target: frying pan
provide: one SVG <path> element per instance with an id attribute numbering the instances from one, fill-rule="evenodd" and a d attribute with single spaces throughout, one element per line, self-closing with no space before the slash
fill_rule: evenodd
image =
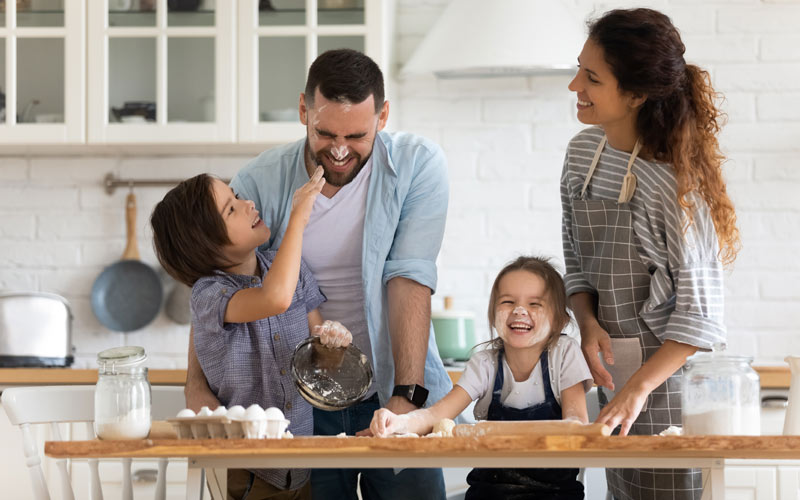
<path id="1" fill-rule="evenodd" d="M 103 325 L 113 331 L 126 332 L 137 330 L 149 324 L 157 315 L 161 306 L 163 293 L 161 282 L 155 270 L 141 261 L 136 240 L 136 197 L 131 191 L 126 198 L 126 222 L 127 244 L 120 261 L 106 267 L 93 284 L 91 295 L 91 303 L 94 314 Z"/>

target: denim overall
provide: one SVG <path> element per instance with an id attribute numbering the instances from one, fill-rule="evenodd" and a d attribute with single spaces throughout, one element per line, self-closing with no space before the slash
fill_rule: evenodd
<path id="1" fill-rule="evenodd" d="M 467 481 L 470 486 L 464 500 L 495 499 L 520 500 L 525 499 L 550 500 L 580 500 L 584 498 L 584 487 L 576 478 L 579 469 L 545 469 L 475 468 L 468 474 Z M 497 358 L 497 371 L 487 420 L 562 420 L 562 410 L 553 393 L 550 382 L 547 349 L 542 352 L 540 359 L 542 377 L 545 400 L 537 405 L 521 409 L 504 406 L 501 401 L 501 397 L 504 380 L 503 359 L 503 350 L 499 350 Z"/>

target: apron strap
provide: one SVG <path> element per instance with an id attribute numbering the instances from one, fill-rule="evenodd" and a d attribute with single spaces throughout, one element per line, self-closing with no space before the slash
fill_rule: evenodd
<path id="1" fill-rule="evenodd" d="M 581 191 L 581 198 L 583 198 L 586 190 L 592 177 L 607 140 L 607 136 L 604 135 L 597 148 L 585 180 L 583 187 Z"/>
<path id="2" fill-rule="evenodd" d="M 632 166 L 641 148 L 641 142 L 637 139 L 628 162 L 626 175 L 624 176 L 622 185 L 618 199 L 618 203 L 628 203 L 633 198 L 636 187 L 637 180 L 635 175 L 632 171 Z"/>
<path id="3" fill-rule="evenodd" d="M 626 203 L 630 201 L 635 193 L 636 185 L 636 177 L 632 170 L 632 166 L 637 156 L 641 149 L 641 142 L 637 139 L 627 165 L 627 169 L 618 198 L 618 203 Z M 581 191 L 580 197 L 583 198 L 594 173 L 607 140 L 607 136 L 604 135 L 596 150 Z"/>

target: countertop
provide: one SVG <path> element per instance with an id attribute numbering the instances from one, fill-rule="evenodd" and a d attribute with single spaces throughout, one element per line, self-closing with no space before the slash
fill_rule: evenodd
<path id="1" fill-rule="evenodd" d="M 66 385 L 95 384 L 97 380 L 97 370 L 89 369 L 55 368 L 0 368 L 0 386 L 41 385 Z M 773 389 L 788 388 L 790 384 L 790 372 L 788 367 L 776 366 L 757 366 L 753 368 L 759 373 L 762 389 Z M 184 385 L 186 378 L 186 369 L 149 369 L 149 378 L 152 385 Z M 453 368 L 448 368 L 448 373 L 454 383 L 461 374 L 461 370 Z"/>

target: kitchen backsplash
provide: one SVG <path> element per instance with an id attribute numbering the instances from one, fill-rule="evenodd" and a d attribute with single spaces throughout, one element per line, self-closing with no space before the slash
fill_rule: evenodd
<path id="1" fill-rule="evenodd" d="M 574 5 L 585 13 L 619 7 L 649 5 L 668 13 L 680 29 L 687 47 L 687 59 L 710 70 L 717 89 L 725 95 L 729 120 L 720 141 L 730 160 L 725 167 L 742 234 L 743 249 L 726 279 L 726 317 L 731 351 L 755 356 L 758 363 L 780 363 L 787 353 L 800 354 L 800 195 L 800 54 L 799 50 L 800 0 L 668 0 L 644 2 L 598 2 L 575 0 Z M 561 265 L 559 177 L 566 143 L 582 126 L 575 118 L 575 97 L 566 89 L 570 76 L 436 81 L 426 76 L 389 83 L 394 128 L 424 134 L 442 145 L 449 159 L 451 199 L 445 239 L 439 261 L 439 283 L 433 309 L 441 309 L 443 296 L 453 295 L 455 309 L 475 311 L 478 331 L 488 337 L 485 314 L 491 280 L 503 264 L 522 252 L 548 255 Z M 123 178 L 182 178 L 206 171 L 230 178 L 249 157 L 196 155 L 176 157 L 104 156 L 56 158 L 46 157 L 0 157 L 0 289 L 53 291 L 69 298 L 75 317 L 73 337 L 77 350 L 76 366 L 93 368 L 96 351 L 125 343 L 146 346 L 152 368 L 185 367 L 189 327 L 171 322 L 163 313 L 144 330 L 127 334 L 109 332 L 94 319 L 89 302 L 91 284 L 104 267 L 120 257 L 124 248 L 124 188 L 108 196 L 100 183 L 109 171 Z M 398 63 L 405 61 L 450 0 L 398 0 L 396 54 Z M 147 218 L 167 188 L 137 188 L 139 248 L 145 261 L 156 266 Z M 165 291 L 173 284 L 164 275 Z"/>

